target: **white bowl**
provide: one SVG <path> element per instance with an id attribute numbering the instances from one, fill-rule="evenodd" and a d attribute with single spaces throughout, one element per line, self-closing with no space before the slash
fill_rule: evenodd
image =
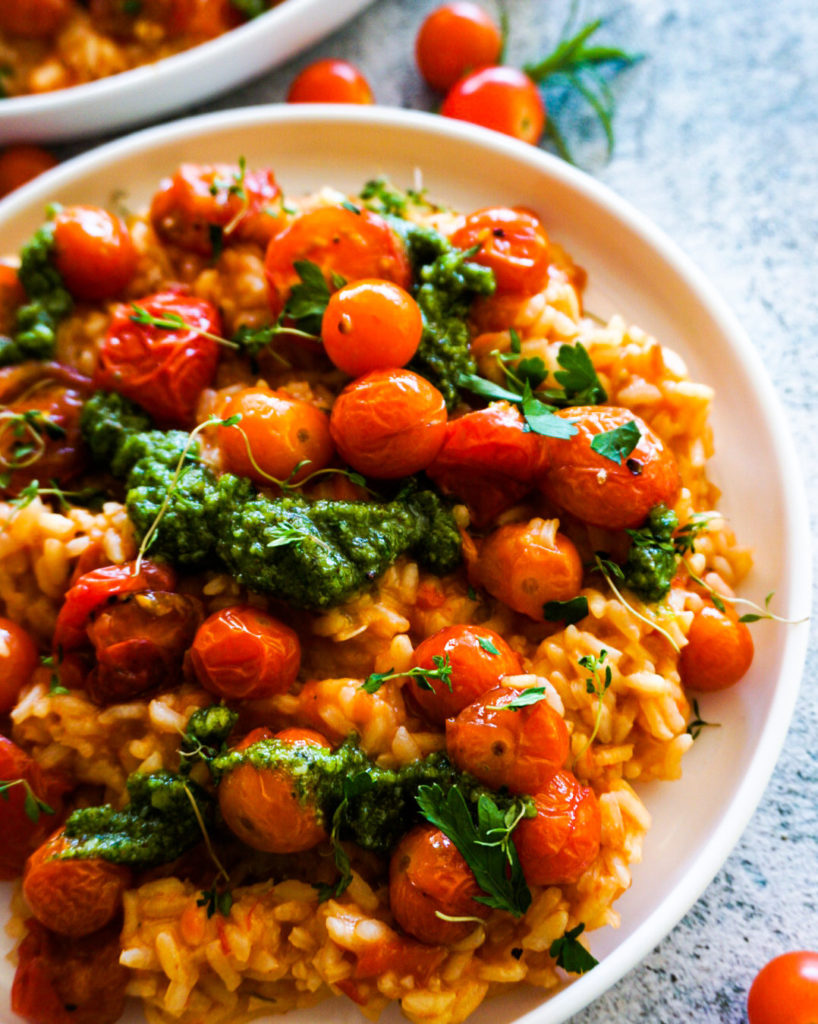
<path id="1" fill-rule="evenodd" d="M 96 81 L 49 93 L 0 99 L 0 144 L 15 142 L 53 142 L 103 134 L 149 121 L 197 104 L 237 86 L 271 68 L 318 41 L 372 2 L 372 0 L 285 0 L 280 5 L 220 37 L 160 61 Z"/>
<path id="2" fill-rule="evenodd" d="M 605 316 L 617 310 L 679 352 L 687 362 L 692 376 L 717 387 L 714 421 L 717 451 L 710 468 L 740 540 L 754 546 L 756 564 L 743 592 L 756 597 L 775 591 L 775 610 L 790 619 L 807 615 L 810 592 L 809 528 L 800 474 L 780 407 L 755 349 L 713 288 L 676 246 L 638 212 L 594 180 L 548 154 L 488 131 L 431 115 L 381 108 L 296 107 L 270 106 L 214 114 L 152 129 L 96 150 L 49 172 L 0 204 L 0 228 L 6 249 L 17 247 L 41 222 L 45 202 L 104 202 L 113 191 L 125 189 L 132 207 L 148 199 L 159 178 L 182 161 L 230 161 L 244 154 L 249 165 L 270 163 L 285 191 L 304 193 L 327 183 L 355 193 L 369 177 L 384 173 L 398 185 L 412 185 L 417 167 L 432 197 L 465 210 L 498 203 L 529 206 L 541 214 L 549 231 L 589 273 L 588 308 Z M 471 1024 L 558 1024 L 590 1003 L 647 954 L 690 907 L 721 866 L 749 820 L 777 760 L 796 699 L 808 638 L 807 627 L 761 622 L 755 628 L 756 655 L 750 672 L 738 687 L 700 698 L 703 717 L 723 727 L 704 731 L 684 760 L 683 780 L 638 787 L 655 819 L 630 891 L 617 903 L 623 925 L 591 933 L 591 947 L 601 964 L 552 995 L 522 986 L 486 1003 L 470 1018 Z M 337 1001 L 288 1016 L 292 1024 L 361 1022 L 352 1003 Z M 0 979 L 0 1001 L 8 998 L 9 970 Z M 389 1022 L 403 1019 L 394 1007 L 382 1019 Z M 142 1020 L 138 1009 L 127 1021 Z"/>

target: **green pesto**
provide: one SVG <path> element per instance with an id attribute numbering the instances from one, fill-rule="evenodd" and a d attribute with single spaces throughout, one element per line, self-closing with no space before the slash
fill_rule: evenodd
<path id="1" fill-rule="evenodd" d="M 631 544 L 626 561 L 622 567 L 626 584 L 645 601 L 658 602 L 666 596 L 677 567 L 677 554 L 672 540 L 673 534 L 678 526 L 678 519 L 675 513 L 665 505 L 659 504 L 649 511 L 645 526 L 640 529 L 625 531 L 631 536 Z"/>
<path id="2" fill-rule="evenodd" d="M 114 464 L 114 459 L 129 437 L 141 432 L 150 431 L 153 425 L 149 416 L 133 403 L 114 392 L 97 392 L 84 404 L 80 421 L 83 436 L 95 462 L 101 467 L 111 467 L 115 476 L 124 476 L 127 470 Z"/>
<path id="3" fill-rule="evenodd" d="M 187 776 L 196 763 L 203 762 L 212 768 L 212 761 L 227 750 L 227 740 L 239 717 L 237 712 L 223 705 L 213 705 L 195 710 L 190 717 L 180 747 L 180 773 Z"/>

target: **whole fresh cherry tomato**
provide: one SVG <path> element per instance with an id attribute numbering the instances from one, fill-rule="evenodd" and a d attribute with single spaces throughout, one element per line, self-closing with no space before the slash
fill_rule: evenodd
<path id="1" fill-rule="evenodd" d="M 409 832 L 396 847 L 391 857 L 389 891 L 391 910 L 399 925 L 410 935 L 427 944 L 455 943 L 473 931 L 474 922 L 452 922 L 438 916 L 438 912 L 453 917 L 488 917 L 489 908 L 475 899 L 481 891 L 468 864 L 450 839 L 440 830 L 428 825 L 421 825 Z"/>
<path id="2" fill-rule="evenodd" d="M 454 84 L 446 96 L 440 110 L 444 116 L 465 121 L 503 133 L 525 142 L 536 144 L 542 135 L 545 123 L 545 106 L 539 89 L 524 72 L 510 66 L 491 66 L 471 72 Z"/>
<path id="3" fill-rule="evenodd" d="M 481 545 L 479 559 L 472 571 L 476 580 L 491 594 L 514 610 L 522 613 L 537 621 L 544 621 L 544 605 L 548 602 L 570 600 L 578 595 L 582 585 L 582 561 L 573 542 L 557 529 L 558 521 L 536 518 L 528 521 L 503 525 L 487 536 Z"/>
<path id="4" fill-rule="evenodd" d="M 486 692 L 456 716 L 446 721 L 446 745 L 449 756 L 458 769 L 468 772 L 492 788 L 505 787 L 516 793 L 533 793 L 544 789 L 553 773 L 565 763 L 569 752 L 569 735 L 564 720 L 545 700 L 514 709 L 508 708 L 526 692 L 501 685 Z"/>
<path id="5" fill-rule="evenodd" d="M 55 264 L 69 292 L 77 299 L 91 301 L 111 298 L 122 292 L 133 278 L 137 265 L 138 255 L 129 231 L 118 217 L 101 208 L 93 206 L 71 206 L 59 210 L 54 221 L 54 254 Z"/>
<path id="6" fill-rule="evenodd" d="M 4 0 L 0 5 L 0 29 L 11 34 L 32 38 L 43 38 L 53 35 L 63 24 L 73 9 L 72 0 Z"/>
<path id="7" fill-rule="evenodd" d="M 308 261 L 316 264 L 321 270 L 330 291 L 337 290 L 337 276 L 347 283 L 366 278 L 378 278 L 394 282 L 407 290 L 411 284 L 411 268 L 404 244 L 383 218 L 363 207 L 357 212 L 342 206 L 326 206 L 301 214 L 271 239 L 266 252 L 264 269 L 268 287 L 268 298 L 273 315 L 278 317 L 284 308 L 293 286 L 300 281 L 295 262 Z"/>
<path id="8" fill-rule="evenodd" d="M 487 627 L 475 625 L 454 625 L 445 627 L 418 645 L 413 654 L 412 667 L 434 670 L 441 664 L 445 666 L 438 677 L 430 676 L 425 680 L 415 680 L 410 692 L 429 720 L 440 723 L 457 714 L 487 691 L 497 686 L 503 676 L 520 674 L 523 670 L 520 658 L 500 635 Z"/>
<path id="9" fill-rule="evenodd" d="M 374 103 L 372 89 L 362 72 L 352 63 L 339 59 L 328 58 L 316 61 L 303 69 L 292 82 L 287 95 L 287 103 L 337 103 L 370 104 Z"/>
<path id="10" fill-rule="evenodd" d="M 15 706 L 21 688 L 27 683 L 38 662 L 38 653 L 34 642 L 26 631 L 16 623 L 6 618 L 0 618 L 0 715 L 8 713 Z"/>
<path id="11" fill-rule="evenodd" d="M 338 396 L 331 413 L 330 426 L 332 437 L 341 456 L 352 468 L 363 474 L 381 479 L 394 479 L 415 473 L 430 465 L 439 451 L 445 438 L 447 418 L 445 402 L 440 392 L 426 380 L 409 369 L 375 370 L 352 382 Z"/>
<path id="12" fill-rule="evenodd" d="M 216 307 L 206 300 L 167 291 L 141 298 L 137 304 L 117 306 L 99 350 L 95 387 L 116 391 L 139 404 L 163 427 L 188 427 L 192 423 L 197 402 L 202 390 L 213 382 L 219 356 L 219 345 L 210 335 L 221 336 L 221 318 Z"/>
<path id="13" fill-rule="evenodd" d="M 541 290 L 547 281 L 549 266 L 549 242 L 546 232 L 537 217 L 527 211 L 503 207 L 492 207 L 479 210 L 467 216 L 451 237 L 452 244 L 464 250 L 479 247 L 470 260 L 489 268 L 494 272 L 497 295 L 510 293 L 531 295 Z"/>
<path id="14" fill-rule="evenodd" d="M 688 642 L 682 649 L 679 659 L 679 670 L 683 685 L 694 690 L 711 691 L 723 689 L 733 685 L 743 677 L 752 663 L 754 652 L 752 636 L 746 624 L 741 622 L 733 608 L 725 603 L 723 612 L 710 603 L 694 615 L 687 638 Z"/>
<path id="15" fill-rule="evenodd" d="M 486 12 L 475 3 L 460 1 L 442 5 L 431 12 L 424 20 L 416 38 L 415 51 L 417 64 L 422 76 L 431 87 L 440 91 L 447 91 L 465 74 L 475 69 L 498 64 L 504 40 L 500 28 Z"/>
<path id="16" fill-rule="evenodd" d="M 601 836 L 601 818 L 599 806 L 593 790 L 583 785 L 568 771 L 560 770 L 553 774 L 542 791 L 533 795 L 537 813 L 534 818 L 525 818 L 519 823 L 512 836 L 526 881 L 531 885 L 573 884 L 591 864 L 599 852 Z"/>
<path id="17" fill-rule="evenodd" d="M 263 486 L 276 481 L 300 482 L 311 474 L 326 467 L 332 459 L 334 448 L 330 432 L 330 421 L 325 413 L 310 403 L 292 397 L 281 391 L 271 391 L 264 387 L 245 388 L 230 396 L 222 407 L 221 413 L 223 420 L 239 415 L 241 420 L 235 425 L 218 427 L 218 438 L 226 469 L 240 476 L 246 476 Z"/>
<path id="18" fill-rule="evenodd" d="M 417 303 L 403 288 L 393 282 L 375 279 L 363 279 L 344 286 L 331 296 L 323 316 L 321 334 L 325 351 L 336 367 L 355 378 L 373 370 L 403 367 L 414 355 L 420 342 L 423 329 L 423 319 Z"/>
<path id="19" fill-rule="evenodd" d="M 244 842 L 255 849 L 276 853 L 296 853 L 309 850 L 328 836 L 317 809 L 307 801 L 301 801 L 290 776 L 281 768 L 256 768 L 251 762 L 245 762 L 229 772 L 220 783 L 218 794 L 221 812 L 228 827 Z M 313 733 L 311 738 L 302 734 L 309 732 L 303 729 L 295 744 L 300 745 L 307 743 L 328 748 L 331 744 L 319 733 Z M 237 749 L 245 749 L 258 741 L 258 734 L 250 733 Z M 273 737 L 288 742 L 286 736 Z"/>
<path id="20" fill-rule="evenodd" d="M 207 257 L 214 254 L 214 243 L 220 246 L 236 241 L 250 241 L 264 246 L 283 225 L 280 188 L 271 169 L 247 170 L 244 166 L 227 164 L 205 165 L 183 163 L 171 177 L 163 180 L 151 203 L 150 218 L 156 232 L 164 241 Z"/>
<path id="21" fill-rule="evenodd" d="M 672 508 L 679 493 L 680 483 L 679 472 L 672 452 L 641 418 L 624 408 L 607 406 L 569 407 L 556 414 L 573 423 L 578 432 L 569 439 L 549 439 L 549 466 L 543 479 L 542 489 L 549 499 L 584 522 L 610 529 L 634 528 L 642 525 L 650 509 L 661 502 Z M 596 437 L 635 423 L 639 433 L 639 441 L 628 457 L 619 464 L 591 447 Z"/>
<path id="22" fill-rule="evenodd" d="M 23 894 L 30 909 L 42 925 L 59 934 L 72 937 L 85 936 L 106 926 L 121 910 L 122 896 L 131 883 L 131 871 L 127 866 L 110 862 L 100 858 L 60 859 L 71 846 L 63 830 L 58 830 L 30 856 L 25 866 L 23 878 Z"/>
<path id="23" fill-rule="evenodd" d="M 818 1017 L 818 951 L 793 951 L 776 957 L 763 967 L 753 982 L 749 992 L 747 1007 L 749 1024 L 814 1024 Z"/>
<path id="24" fill-rule="evenodd" d="M 24 184 L 57 165 L 57 160 L 53 155 L 40 147 L 20 144 L 6 148 L 0 154 L 0 199 Z M 0 4 L 0 28 L 7 9 Z M 24 5 L 27 0 L 19 0 Z"/>
<path id="25" fill-rule="evenodd" d="M 61 809 L 61 798 L 66 788 L 56 776 L 46 772 L 28 755 L 8 738 L 0 734 L 0 785 L 4 789 L 0 803 L 0 880 L 13 879 L 20 874 L 29 854 L 41 844 L 56 825 Z"/>
<path id="26" fill-rule="evenodd" d="M 267 613 L 248 606 L 236 606 L 223 609 L 210 615 L 197 631 L 190 654 L 192 667 L 200 684 L 211 693 L 228 700 L 259 699 L 287 692 L 294 682 L 300 666 L 301 648 L 297 633 Z"/>

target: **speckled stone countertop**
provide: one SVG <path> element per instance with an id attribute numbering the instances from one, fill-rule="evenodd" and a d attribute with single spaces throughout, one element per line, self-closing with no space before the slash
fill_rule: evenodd
<path id="1" fill-rule="evenodd" d="M 603 141 L 589 119 L 565 120 L 584 167 L 649 216 L 685 249 L 733 307 L 763 357 L 789 417 L 813 508 L 818 504 L 818 476 L 814 436 L 818 420 L 818 288 L 816 284 L 818 208 L 818 10 L 811 0 L 585 0 L 580 17 L 604 16 L 603 37 L 648 58 L 617 78 L 616 154 L 606 163 Z M 571 1021 L 576 1024 L 739 1024 L 746 1021 L 746 991 L 757 970 L 772 956 L 787 949 L 818 948 L 818 709 L 818 680 L 809 668 L 818 655 L 813 627 L 808 666 L 789 736 L 773 777 L 744 836 L 712 884 L 673 932 L 615 987 Z M 421 19 L 440 0 L 380 0 L 340 31 L 267 76 L 202 108 L 208 110 L 282 100 L 297 69 L 320 56 L 344 57 L 360 64 L 381 103 L 432 110 L 435 100 L 418 79 L 413 60 L 414 37 Z M 568 0 L 504 0 L 511 27 L 508 60 L 518 63 L 549 52 L 568 11 Z M 57 150 L 61 157 L 89 148 L 91 141 Z"/>

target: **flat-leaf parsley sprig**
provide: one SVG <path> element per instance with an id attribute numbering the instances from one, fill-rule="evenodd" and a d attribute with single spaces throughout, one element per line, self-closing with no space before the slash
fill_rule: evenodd
<path id="1" fill-rule="evenodd" d="M 566 931 L 564 935 L 553 942 L 549 948 L 549 955 L 555 958 L 557 966 L 570 973 L 583 974 L 595 967 L 599 962 L 578 940 L 579 935 L 585 930 L 585 922 L 581 922 L 572 929 Z"/>

